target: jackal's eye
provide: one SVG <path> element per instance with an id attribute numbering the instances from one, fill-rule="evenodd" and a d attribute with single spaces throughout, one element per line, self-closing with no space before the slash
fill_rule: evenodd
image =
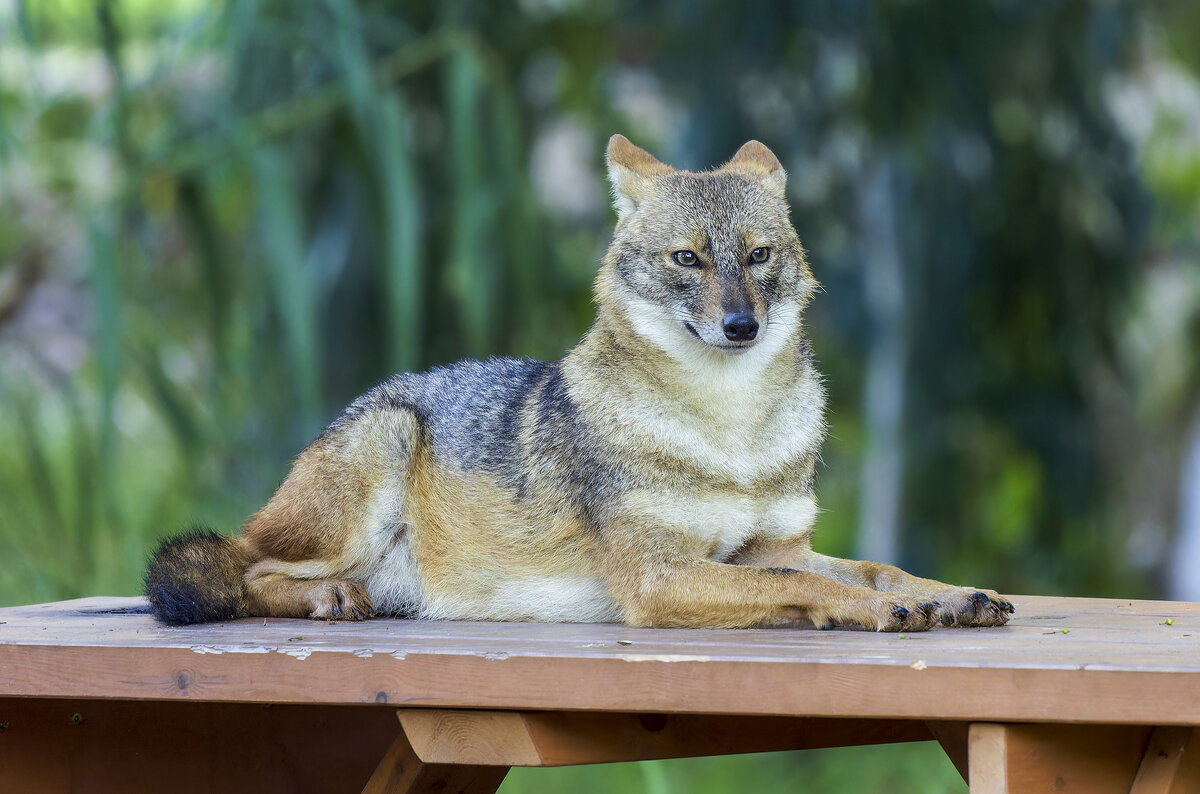
<path id="1" fill-rule="evenodd" d="M 770 247 L 759 247 L 752 250 L 750 256 L 750 260 L 754 263 L 762 263 L 767 261 L 770 256 Z"/>
<path id="2" fill-rule="evenodd" d="M 674 260 L 680 265 L 692 267 L 697 266 L 699 262 L 698 257 L 693 251 L 687 250 L 676 251 L 672 256 Z"/>

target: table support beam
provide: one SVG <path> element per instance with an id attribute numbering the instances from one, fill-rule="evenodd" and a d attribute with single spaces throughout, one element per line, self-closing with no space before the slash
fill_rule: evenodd
<path id="1" fill-rule="evenodd" d="M 931 733 L 941 746 L 965 782 L 969 780 L 968 773 L 969 766 L 968 755 L 968 736 L 970 723 L 950 721 L 928 721 L 926 724 Z"/>
<path id="2" fill-rule="evenodd" d="M 509 766 L 494 766 L 427 764 L 419 759 L 405 736 L 399 735 L 361 792 L 365 794 L 493 794 L 499 787 L 508 771 Z"/>
<path id="3" fill-rule="evenodd" d="M 1200 737 L 1193 727 L 1157 727 L 1152 734 L 1129 794 L 1186 794 L 1190 792 L 1200 791 Z"/>
<path id="4" fill-rule="evenodd" d="M 934 738 L 922 721 L 648 714 L 422 709 L 402 709 L 397 713 L 418 758 L 427 763 L 542 767 L 702 756 L 928 740 Z"/>

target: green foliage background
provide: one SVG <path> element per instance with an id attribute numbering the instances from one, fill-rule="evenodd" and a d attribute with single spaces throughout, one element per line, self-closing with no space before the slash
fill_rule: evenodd
<path id="1" fill-rule="evenodd" d="M 815 347 L 829 380 L 832 430 L 820 479 L 822 551 L 850 555 L 858 533 L 863 452 L 872 442 L 867 361 L 887 338 L 901 339 L 903 474 L 897 560 L 918 573 L 990 585 L 1007 592 L 1161 596 L 1177 508 L 1178 469 L 1198 406 L 1200 148 L 1195 127 L 1198 13 L 1185 4 L 958 2 L 657 3 L 539 0 L 512 3 L 238 0 L 40 0 L 0 6 L 0 604 L 137 592 L 145 554 L 156 538 L 195 521 L 232 530 L 268 497 L 294 455 L 354 396 L 390 373 L 489 353 L 558 357 L 591 323 L 590 280 L 611 228 L 601 171 L 603 141 L 617 130 L 682 168 L 717 165 L 751 137 L 767 142 L 788 166 L 795 222 L 825 289 L 808 316 Z M 815 790 L 923 791 L 963 789 L 935 748 L 909 747 L 513 774 L 504 790 L 640 788 L 696 791 L 803 779 Z M 883 172 L 886 236 L 900 263 L 888 313 L 871 304 L 870 240 L 884 233 L 863 197 Z"/>

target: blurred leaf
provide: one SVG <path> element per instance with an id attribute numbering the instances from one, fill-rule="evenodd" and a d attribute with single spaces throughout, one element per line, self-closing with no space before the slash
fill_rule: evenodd
<path id="1" fill-rule="evenodd" d="M 54 481 L 51 475 L 51 467 L 38 432 L 40 424 L 29 403 L 29 398 L 10 394 L 5 396 L 16 415 L 16 427 L 21 443 L 25 466 L 32 492 L 44 511 L 49 525 L 61 530 L 66 524 L 61 501 L 56 491 Z"/>
<path id="2" fill-rule="evenodd" d="M 201 268 L 199 284 L 206 293 L 209 324 L 209 331 L 218 371 L 224 373 L 228 348 L 228 312 L 231 301 L 232 284 L 226 271 L 225 256 L 222 252 L 215 220 L 207 202 L 207 196 L 198 177 L 190 175 L 181 180 L 178 190 L 180 214 L 194 242 L 196 255 Z"/>
<path id="3" fill-rule="evenodd" d="M 153 350 L 143 350 L 136 358 L 136 362 L 146 379 L 166 423 L 181 446 L 181 459 L 189 464 L 199 457 L 203 438 L 199 425 L 185 396 L 164 371 L 158 357 Z"/>
<path id="4" fill-rule="evenodd" d="M 322 413 L 321 392 L 319 380 L 321 365 L 317 334 L 320 326 L 317 314 L 317 295 L 312 270 L 307 265 L 306 244 L 298 191 L 294 183 L 293 172 L 280 152 L 275 147 L 263 146 L 252 155 L 258 191 L 259 211 L 263 229 L 262 241 L 271 291 L 271 299 L 281 318 L 295 393 L 298 397 L 304 427 L 314 429 Z"/>
<path id="5" fill-rule="evenodd" d="M 114 409 L 122 362 L 120 339 L 122 327 L 122 305 L 116 234 L 111 218 L 94 217 L 89 224 L 89 244 L 91 255 L 92 297 L 96 322 L 96 351 L 101 375 L 100 398 L 101 403 L 100 458 L 102 493 L 111 494 L 110 476 L 115 462 L 116 435 L 114 421 Z M 111 508 L 111 499 L 107 506 Z"/>
<path id="6" fill-rule="evenodd" d="M 422 366 L 425 337 L 425 303 L 423 291 L 420 209 L 421 196 L 408 134 L 405 125 L 406 118 L 401 92 L 395 91 L 379 100 L 379 122 L 376 144 L 382 171 L 382 227 L 379 234 L 383 241 L 382 278 L 387 298 L 385 310 L 391 367 L 397 371 L 411 371 Z"/>
<path id="7" fill-rule="evenodd" d="M 445 269 L 451 290 L 458 304 L 456 317 L 462 332 L 464 352 L 477 358 L 492 351 L 493 302 L 498 280 L 492 249 L 487 243 L 488 227 L 493 218 L 495 200 L 484 172 L 484 137 L 479 134 L 481 127 L 480 111 L 483 83 L 480 67 L 473 53 L 467 47 L 459 47 L 449 59 L 445 79 L 448 111 L 450 172 L 453 192 L 453 213 L 446 246 L 449 256 Z"/>

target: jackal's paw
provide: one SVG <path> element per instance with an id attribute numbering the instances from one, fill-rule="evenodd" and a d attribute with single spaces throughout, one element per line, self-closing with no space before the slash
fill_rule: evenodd
<path id="1" fill-rule="evenodd" d="M 358 583 L 346 580 L 318 580 L 309 592 L 309 603 L 313 607 L 309 617 L 313 619 L 335 620 L 339 619 L 360 621 L 370 618 L 373 614 L 371 601 L 362 586 Z"/>
<path id="2" fill-rule="evenodd" d="M 973 627 L 1002 626 L 1007 622 L 1009 617 L 1015 610 L 1014 605 L 994 591 L 957 587 L 937 593 L 937 599 L 942 605 L 938 612 L 937 619 L 944 626 Z"/>
<path id="3" fill-rule="evenodd" d="M 941 605 L 936 601 L 925 601 L 895 593 L 883 592 L 857 601 L 829 616 L 819 624 L 826 628 L 838 626 L 848 626 L 873 631 L 897 632 L 910 631 L 923 631 L 937 625 L 937 616 Z"/>

